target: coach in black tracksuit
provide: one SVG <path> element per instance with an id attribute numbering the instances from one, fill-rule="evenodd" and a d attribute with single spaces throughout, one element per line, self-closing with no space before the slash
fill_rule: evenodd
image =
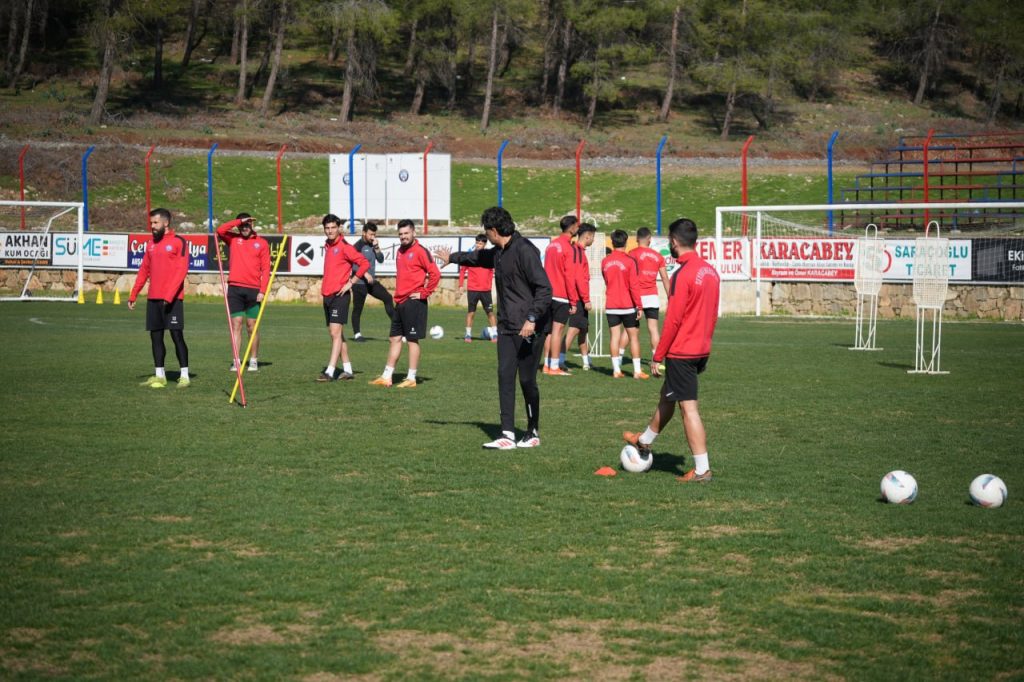
<path id="1" fill-rule="evenodd" d="M 540 446 L 539 431 L 540 395 L 536 378 L 546 333 L 550 326 L 551 285 L 543 267 L 538 248 L 517 232 L 511 216 L 504 208 L 496 207 L 484 211 L 481 221 L 486 236 L 494 248 L 449 254 L 437 252 L 436 257 L 461 265 L 494 268 L 498 310 L 498 382 L 502 436 L 483 447 L 497 449 L 529 448 Z M 527 432 L 516 443 L 514 426 L 515 400 L 515 381 L 517 374 L 526 404 L 527 416 Z"/>

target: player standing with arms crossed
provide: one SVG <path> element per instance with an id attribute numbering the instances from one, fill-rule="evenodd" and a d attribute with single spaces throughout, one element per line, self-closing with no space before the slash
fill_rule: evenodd
<path id="1" fill-rule="evenodd" d="M 622 360 L 621 349 L 625 344 L 620 340 L 624 334 L 628 337 L 633 364 L 633 379 L 650 379 L 649 375 L 643 372 L 639 349 L 639 318 L 641 314 L 636 262 L 626 254 L 625 249 L 629 237 L 624 230 L 615 230 L 611 235 L 613 251 L 603 259 L 601 267 L 606 286 L 606 314 L 610 332 L 609 336 L 613 367 L 613 378 L 620 378 L 624 376 L 621 367 Z"/>
<path id="2" fill-rule="evenodd" d="M 645 458 L 650 454 L 652 443 L 670 421 L 678 402 L 689 448 L 694 458 L 694 468 L 678 479 L 684 482 L 706 482 L 711 480 L 706 433 L 698 408 L 698 376 L 706 368 L 712 345 L 712 339 L 717 321 L 720 290 L 720 277 L 716 270 L 695 252 L 698 233 L 696 225 L 690 219 L 678 219 L 669 227 L 670 248 L 679 265 L 671 279 L 668 306 L 660 342 L 654 354 L 654 363 L 664 360 L 667 367 L 658 405 L 644 433 L 623 432 L 625 442 L 635 445 Z M 655 375 L 659 374 L 655 363 Z"/>
<path id="3" fill-rule="evenodd" d="M 254 220 L 248 213 L 239 213 L 235 219 L 219 226 L 216 232 L 218 239 L 229 248 L 229 271 L 227 296 L 234 341 L 239 346 L 236 350 L 241 351 L 241 340 L 242 320 L 245 319 L 252 350 L 247 371 L 253 372 L 258 371 L 259 333 L 253 333 L 260 306 L 266 295 L 270 276 L 270 250 L 268 241 L 255 233 Z M 237 371 L 233 359 L 231 371 Z"/>
<path id="4" fill-rule="evenodd" d="M 668 277 L 664 258 L 661 254 L 650 247 L 652 235 L 651 230 L 646 227 L 642 227 L 637 230 L 636 237 L 638 246 L 627 254 L 637 262 L 638 270 L 638 283 L 642 309 L 649 333 L 652 353 L 657 348 L 660 338 L 658 326 L 660 304 L 657 287 L 657 280 L 659 275 L 667 298 L 668 292 Z"/>
<path id="5" fill-rule="evenodd" d="M 352 286 L 369 270 L 369 264 L 365 257 L 341 237 L 341 219 L 331 213 L 322 219 L 326 240 L 324 248 L 324 274 L 321 287 L 325 319 L 332 342 L 329 363 L 315 381 L 326 382 L 338 380 L 353 380 L 354 374 L 344 334 L 344 326 L 347 322 Z M 340 354 L 343 372 L 336 376 L 336 365 Z"/>
<path id="6" fill-rule="evenodd" d="M 552 240 L 545 251 L 544 266 L 552 291 L 551 319 L 552 323 L 551 333 L 544 345 L 545 368 L 544 374 L 559 376 L 572 376 L 560 366 L 564 364 L 563 341 L 563 331 L 571 315 L 575 312 L 577 301 L 574 261 L 576 252 L 571 243 L 579 228 L 579 221 L 574 215 L 567 215 L 560 220 L 561 235 Z"/>
<path id="7" fill-rule="evenodd" d="M 551 288 L 537 248 L 517 232 L 511 216 L 503 207 L 491 207 L 482 214 L 481 222 L 488 240 L 496 248 L 451 254 L 447 249 L 438 250 L 438 257 L 443 262 L 494 268 L 497 293 L 499 338 L 497 346 L 500 417 L 502 435 L 493 441 L 483 444 L 484 448 L 504 450 L 539 447 L 540 392 L 536 379 L 544 332 L 550 312 Z M 519 441 L 515 440 L 515 383 L 517 375 L 526 405 L 527 431 Z"/>
<path id="8" fill-rule="evenodd" d="M 421 352 L 419 342 L 427 333 L 427 299 L 436 289 L 440 280 L 440 272 L 431 254 L 416 239 L 415 225 L 412 220 L 404 219 L 398 223 L 399 248 L 396 254 L 396 282 L 394 298 L 396 306 L 390 331 L 388 356 L 383 373 L 369 383 L 391 388 L 394 369 L 401 355 L 403 337 L 407 340 L 409 348 L 409 369 L 406 377 L 396 388 L 416 388 L 416 378 Z"/>
<path id="9" fill-rule="evenodd" d="M 482 305 L 487 316 L 489 325 L 488 330 L 491 342 L 497 342 L 497 324 L 491 296 L 491 291 L 494 275 L 493 269 L 479 266 L 461 266 L 459 270 L 458 286 L 461 293 L 465 282 L 466 286 L 468 307 L 466 319 L 466 329 L 464 341 L 469 344 L 472 340 L 472 327 L 476 309 L 478 304 Z M 484 250 L 487 246 L 487 234 L 478 234 L 475 240 L 475 250 Z"/>
<path id="10" fill-rule="evenodd" d="M 148 280 L 150 284 L 147 296 L 146 328 L 150 333 L 155 374 L 140 385 L 158 389 L 166 388 L 164 330 L 169 330 L 180 366 L 180 374 L 177 387 L 181 389 L 190 386 L 188 350 L 184 337 L 184 282 L 188 272 L 190 257 L 188 242 L 170 229 L 171 214 L 167 209 L 157 208 L 149 212 L 149 223 L 152 239 L 146 243 L 145 251 L 136 279 L 129 296 L 128 309 L 134 310 L 137 296 Z"/>

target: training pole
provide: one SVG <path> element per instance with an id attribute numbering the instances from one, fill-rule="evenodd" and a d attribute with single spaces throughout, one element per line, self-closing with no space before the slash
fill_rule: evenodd
<path id="1" fill-rule="evenodd" d="M 505 139 L 502 143 L 497 154 L 497 207 L 503 207 L 503 155 L 505 150 L 509 143 L 509 140 Z"/>
<path id="2" fill-rule="evenodd" d="M 354 202 L 355 198 L 354 185 L 354 156 L 361 148 L 361 144 L 357 144 L 348 154 L 349 187 L 349 225 L 350 235 L 355 235 L 355 206 Z"/>
<path id="3" fill-rule="evenodd" d="M 662 153 L 668 139 L 667 133 L 661 139 L 656 151 L 656 232 L 659 237 L 662 233 Z"/>
<path id="4" fill-rule="evenodd" d="M 236 379 L 235 388 L 241 387 L 240 398 L 242 407 L 246 406 L 246 399 L 242 377 L 244 366 L 239 358 L 238 349 L 238 339 L 236 338 L 231 318 L 227 287 L 222 260 L 219 236 L 213 236 L 214 244 L 227 320 L 229 331 L 232 355 L 236 370 Z M 229 402 L 234 402 L 235 390 L 233 388 Z"/>
<path id="5" fill-rule="evenodd" d="M 585 140 L 581 140 L 576 148 L 575 157 L 576 185 L 576 215 L 577 221 L 582 221 L 581 200 L 581 157 L 583 149 L 586 143 Z"/>
<path id="6" fill-rule="evenodd" d="M 433 146 L 433 141 L 430 141 L 423 154 L 423 232 L 425 236 L 428 232 L 428 156 Z"/>
<path id="7" fill-rule="evenodd" d="M 25 182 L 24 159 L 31 145 L 25 144 L 18 158 L 19 173 L 20 199 L 23 203 L 25 200 Z M 21 208 L 20 229 L 22 230 L 26 230 L 26 210 L 24 206 Z"/>
<path id="8" fill-rule="evenodd" d="M 253 342 L 258 333 L 264 311 L 266 307 L 278 268 L 281 258 L 287 247 L 289 237 L 283 236 L 279 246 L 279 250 L 274 263 L 270 277 L 268 281 L 267 293 L 260 305 L 260 309 L 241 362 L 239 364 L 239 370 L 235 385 L 229 398 L 229 403 L 234 401 L 235 392 L 241 387 L 241 369 L 244 364 L 248 362 Z M 245 405 L 243 396 L 243 407 Z"/>
<path id="9" fill-rule="evenodd" d="M 214 143 L 209 150 L 207 157 L 207 175 L 208 197 L 208 232 L 212 234 L 214 230 L 214 215 L 213 206 L 214 202 L 213 167 L 213 155 L 218 147 L 218 143 Z"/>
<path id="10" fill-rule="evenodd" d="M 835 130 L 832 134 L 827 145 L 827 174 L 828 190 L 827 203 L 831 205 L 834 203 L 833 159 L 834 149 L 834 145 L 839 135 L 839 131 Z M 829 237 L 833 236 L 834 224 L 834 212 L 830 210 L 828 213 L 828 231 Z"/>
<path id="11" fill-rule="evenodd" d="M 94 146 L 89 146 L 81 160 L 82 201 L 84 209 L 83 214 L 83 231 L 88 233 L 89 229 L 88 174 L 88 160 L 95 148 Z"/>

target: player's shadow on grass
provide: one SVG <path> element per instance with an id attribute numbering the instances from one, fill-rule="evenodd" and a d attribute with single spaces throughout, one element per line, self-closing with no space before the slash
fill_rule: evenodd
<path id="1" fill-rule="evenodd" d="M 659 471 L 669 473 L 676 476 L 684 474 L 687 471 L 685 466 L 686 462 L 685 456 L 666 453 L 654 453 L 654 460 L 650 471 Z"/>
<path id="2" fill-rule="evenodd" d="M 502 436 L 502 431 L 500 425 L 492 422 L 488 423 L 477 421 L 456 421 L 434 420 L 425 420 L 425 423 L 447 426 L 456 425 L 464 425 L 475 426 L 481 430 L 486 436 L 494 440 Z"/>
<path id="3" fill-rule="evenodd" d="M 880 366 L 892 369 L 896 369 L 905 371 L 914 369 L 914 366 L 910 364 L 893 362 L 881 362 L 877 364 L 881 365 Z"/>

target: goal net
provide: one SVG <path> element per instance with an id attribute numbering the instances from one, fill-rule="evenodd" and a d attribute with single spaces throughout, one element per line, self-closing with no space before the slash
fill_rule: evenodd
<path id="1" fill-rule="evenodd" d="M 78 202 L 0 201 L 0 301 L 76 301 L 84 280 L 84 235 L 83 204 Z"/>

